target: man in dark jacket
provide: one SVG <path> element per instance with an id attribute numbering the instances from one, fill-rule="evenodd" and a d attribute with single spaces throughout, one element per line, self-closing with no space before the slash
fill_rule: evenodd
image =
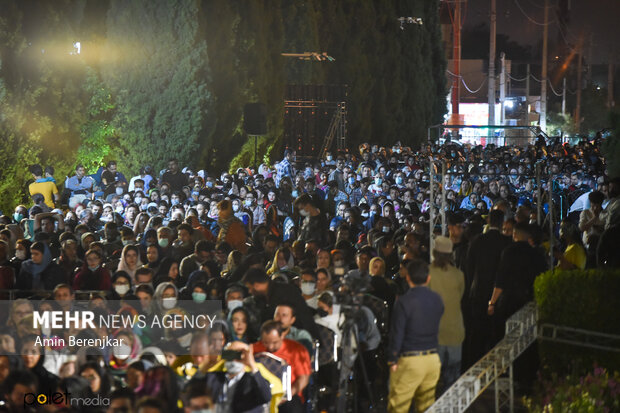
<path id="1" fill-rule="evenodd" d="M 207 373 L 204 378 L 206 387 L 210 389 L 214 401 L 222 411 L 239 412 L 263 412 L 262 406 L 271 401 L 271 391 L 269 382 L 261 376 L 253 356 L 252 347 L 240 341 L 229 343 L 222 356 L 224 363 L 224 370 Z"/>
<path id="2" fill-rule="evenodd" d="M 308 306 L 302 296 L 299 288 L 292 284 L 271 281 L 264 270 L 256 268 L 250 268 L 243 279 L 244 283 L 252 296 L 245 298 L 243 305 L 247 308 L 251 319 L 249 324 L 256 325 L 262 325 L 262 323 L 273 318 L 274 312 L 276 307 L 281 304 L 294 305 L 295 309 L 296 319 L 295 326 L 303 329 L 309 332 L 314 338 L 318 337 L 316 325 L 314 321 L 312 311 Z"/>
<path id="3" fill-rule="evenodd" d="M 513 230 L 513 238 L 514 242 L 503 250 L 499 264 L 494 289 L 488 305 L 488 314 L 496 316 L 496 325 L 497 341 L 503 337 L 505 321 L 527 303 L 533 299 L 533 287 L 535 278 L 547 269 L 547 264 L 545 258 L 539 250 L 531 246 L 529 242 L 531 235 L 529 224 L 517 223 Z"/>
<path id="4" fill-rule="evenodd" d="M 501 234 L 501 230 L 504 219 L 504 212 L 496 208 L 489 215 L 487 232 L 479 235 L 472 240 L 467 255 L 466 280 L 471 280 L 469 299 L 471 320 L 470 330 L 467 334 L 469 341 L 466 345 L 463 358 L 464 369 L 480 359 L 493 345 L 492 321 L 487 313 L 489 300 L 495 285 L 495 279 L 502 251 L 511 243 L 511 239 Z"/>

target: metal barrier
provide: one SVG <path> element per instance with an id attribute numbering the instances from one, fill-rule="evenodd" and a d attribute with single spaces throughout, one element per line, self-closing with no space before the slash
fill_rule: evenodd
<path id="1" fill-rule="evenodd" d="M 29 290 L 7 289 L 0 289 L 0 296 L 8 296 L 8 298 L 4 298 L 4 300 L 14 300 L 18 298 L 24 298 L 29 299 L 35 297 L 40 298 L 53 298 L 53 291 L 47 290 Z M 105 290 L 75 290 L 74 293 L 77 300 L 88 300 L 91 294 L 96 294 L 105 297 L 109 291 Z M 81 297 L 87 297 L 85 298 L 79 298 Z"/>
<path id="2" fill-rule="evenodd" d="M 620 336 L 592 331 L 548 324 L 537 326 L 538 320 L 538 311 L 534 302 L 530 302 L 507 320 L 505 337 L 488 353 L 458 379 L 427 411 L 435 413 L 453 413 L 465 411 L 490 385 L 494 383 L 495 401 L 495 411 L 497 412 L 507 404 L 510 412 L 514 412 L 514 401 L 513 362 L 532 344 L 538 339 L 545 340 L 608 351 L 620 352 Z M 501 377 L 506 373 L 508 377 Z"/>
<path id="3" fill-rule="evenodd" d="M 513 410 L 514 402 L 512 364 L 517 357 L 530 345 L 536 340 L 537 307 L 532 301 L 511 317 L 506 324 L 506 335 L 496 346 L 458 379 L 426 412 L 451 412 L 461 412 L 471 405 L 475 399 L 487 389 L 491 384 L 495 384 L 495 410 L 499 411 L 501 406 L 500 397 L 507 394 L 511 413 Z M 508 372 L 507 380 L 497 381 L 504 372 Z"/>

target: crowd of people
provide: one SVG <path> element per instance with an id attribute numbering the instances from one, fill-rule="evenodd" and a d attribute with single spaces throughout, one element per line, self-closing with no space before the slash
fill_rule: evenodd
<path id="1" fill-rule="evenodd" d="M 572 145 L 540 139 L 524 147 L 462 145 L 457 142 L 424 145 L 418 152 L 398 144 L 390 148 L 362 144 L 358 151 L 326 156 L 314 162 L 296 162 L 294 150 L 286 149 L 282 162 L 215 174 L 192 166 L 181 169 L 175 158 L 160 173 L 146 165 L 128 180 L 112 160 L 89 176 L 81 164 L 62 183 L 55 180 L 54 169 L 31 165 L 30 203 L 0 217 L 0 295 L 7 307 L 0 330 L 0 380 L 4 411 L 217 412 L 332 410 L 342 402 L 364 411 L 380 405 L 392 412 L 423 411 L 470 366 L 502 339 L 506 319 L 533 298 L 533 279 L 551 267 L 566 269 L 620 266 L 616 250 L 620 221 L 620 180 L 608 178 L 598 139 Z M 197 311 L 210 300 L 219 300 L 223 305 L 210 327 L 186 332 L 167 329 L 105 328 L 75 330 L 33 328 L 33 311 L 88 309 L 94 312 L 152 316 Z M 66 338 L 72 335 L 82 338 L 121 337 L 127 344 L 123 349 L 87 347 L 72 349 L 58 345 L 38 345 L 37 337 Z M 35 395 L 57 393 L 108 400 L 100 406 L 75 406 L 66 398 L 43 404 Z M 269 360 L 282 360 L 291 367 L 289 392 L 274 366 Z M 444 207 L 448 231 L 442 235 L 440 222 L 430 222 L 431 210 L 438 216 Z M 446 162 L 445 180 L 441 175 L 430 159 Z M 352 365 L 338 355 L 355 355 Z M 351 374 L 342 379 L 342 370 L 350 367 Z"/>

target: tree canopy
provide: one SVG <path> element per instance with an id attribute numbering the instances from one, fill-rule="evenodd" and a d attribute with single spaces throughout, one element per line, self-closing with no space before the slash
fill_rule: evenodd
<path id="1" fill-rule="evenodd" d="M 33 163 L 54 166 L 60 185 L 79 161 L 92 173 L 103 162 L 114 158 L 126 174 L 133 175 L 146 163 L 160 170 L 168 158 L 175 157 L 183 164 L 214 172 L 253 162 L 254 143 L 243 131 L 243 105 L 249 102 L 264 102 L 268 109 L 268 134 L 259 139 L 259 157 L 274 160 L 281 157 L 283 129 L 283 98 L 286 84 L 322 84 L 347 85 L 348 141 L 351 146 L 366 141 L 389 145 L 398 139 L 412 146 L 424 139 L 427 125 L 441 122 L 446 107 L 445 62 L 439 25 L 438 0 L 392 0 L 379 2 L 368 0 L 308 0 L 300 3 L 278 0 L 78 0 L 7 0 L 0 3 L 0 138 L 2 142 L 0 180 L 0 208 L 5 209 L 21 201 L 28 203 L 25 190 L 28 179 L 27 167 Z M 302 61 L 281 56 L 281 52 L 307 52 L 326 52 L 337 60 L 330 62 Z M 406 25 L 402 31 L 396 18 L 412 16 L 423 18 L 424 25 Z"/>

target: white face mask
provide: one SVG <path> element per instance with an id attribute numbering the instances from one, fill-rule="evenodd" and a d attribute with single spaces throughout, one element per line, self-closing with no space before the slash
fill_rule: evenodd
<path id="1" fill-rule="evenodd" d="M 125 360 L 129 358 L 131 352 L 131 348 L 127 345 L 123 344 L 117 347 L 113 347 L 113 353 L 116 358 L 120 360 Z"/>
<path id="2" fill-rule="evenodd" d="M 17 250 L 15 253 L 15 257 L 20 260 L 25 260 L 26 258 L 26 251 L 24 250 Z"/>
<path id="3" fill-rule="evenodd" d="M 114 288 L 117 293 L 122 296 L 123 295 L 127 293 L 130 289 L 129 285 L 123 284 L 121 285 L 115 285 Z"/>
<path id="4" fill-rule="evenodd" d="M 177 303 L 177 298 L 175 297 L 170 297 L 166 298 L 163 298 L 162 301 L 162 305 L 164 309 L 171 309 L 175 307 Z"/>
<path id="5" fill-rule="evenodd" d="M 316 284 L 312 282 L 302 282 L 301 284 L 301 288 L 302 294 L 307 295 L 313 295 L 315 291 Z"/>
<path id="6" fill-rule="evenodd" d="M 233 203 L 232 208 L 234 212 L 238 212 L 239 208 L 239 205 L 238 204 L 234 204 Z"/>
<path id="7" fill-rule="evenodd" d="M 244 303 L 240 300 L 231 300 L 227 302 L 227 307 L 230 312 L 231 312 L 237 308 L 242 306 L 243 304 Z"/>
<path id="8" fill-rule="evenodd" d="M 122 187 L 116 187 L 116 191 L 115 189 L 117 195 L 122 195 L 123 193 L 124 192 Z"/>
<path id="9" fill-rule="evenodd" d="M 241 373 L 245 369 L 245 365 L 241 362 L 236 360 L 233 360 L 229 361 L 225 361 L 224 366 L 227 372 L 234 375 Z"/>
<path id="10" fill-rule="evenodd" d="M 302 208 L 299 212 L 301 216 L 306 217 L 308 217 L 310 214 L 307 210 L 303 209 Z"/>

